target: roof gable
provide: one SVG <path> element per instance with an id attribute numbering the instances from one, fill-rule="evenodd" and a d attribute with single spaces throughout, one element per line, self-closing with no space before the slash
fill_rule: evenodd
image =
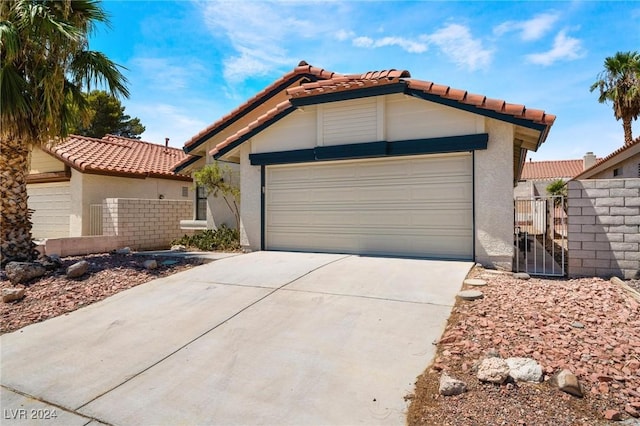
<path id="1" fill-rule="evenodd" d="M 101 139 L 71 135 L 60 143 L 42 148 L 46 152 L 62 161 L 67 165 L 81 172 L 86 173 L 144 178 L 145 177 L 152 177 L 181 180 L 191 180 L 191 178 L 174 174 L 171 169 L 172 165 L 188 157 L 180 149 L 172 148 L 135 139 L 126 138 L 108 134 Z"/>
<path id="2" fill-rule="evenodd" d="M 237 132 L 218 144 L 210 152 L 215 158 L 219 158 L 265 128 L 274 123 L 297 107 L 335 101 L 395 93 L 402 93 L 496 119 L 532 129 L 535 133 L 535 148 L 545 141 L 550 128 L 555 120 L 555 116 L 536 109 L 528 109 L 523 105 L 507 103 L 503 100 L 488 98 L 482 95 L 471 94 L 466 91 L 425 81 L 410 79 L 410 72 L 392 69 L 381 71 L 373 71 L 362 74 L 343 75 L 335 74 L 320 81 L 309 82 L 286 90 L 289 99 L 277 105 Z"/>
<path id="3" fill-rule="evenodd" d="M 631 143 L 623 146 L 597 162 L 591 167 L 574 177 L 575 180 L 580 179 L 587 179 L 595 175 L 600 172 L 610 168 L 636 154 L 640 154 L 640 136 Z"/>

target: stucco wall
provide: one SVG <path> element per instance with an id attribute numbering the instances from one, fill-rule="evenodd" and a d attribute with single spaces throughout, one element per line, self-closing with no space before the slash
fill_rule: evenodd
<path id="1" fill-rule="evenodd" d="M 640 154 L 637 154 L 619 163 L 614 166 L 604 170 L 594 175 L 589 179 L 609 179 L 613 178 L 617 179 L 624 178 L 640 178 Z M 619 175 L 615 176 L 613 175 L 614 169 L 621 169 Z"/>
<path id="2" fill-rule="evenodd" d="M 65 170 L 65 164 L 61 161 L 49 154 L 45 152 L 38 148 L 34 148 L 31 153 L 31 174 L 52 172 L 63 171 Z"/>
<path id="3" fill-rule="evenodd" d="M 121 244 L 135 250 L 168 249 L 171 241 L 180 237 L 187 233 L 180 228 L 180 220 L 190 219 L 192 212 L 192 201 L 178 200 L 107 198 L 103 203 L 103 233 L 107 236 L 118 236 Z"/>
<path id="4" fill-rule="evenodd" d="M 612 179 L 569 181 L 568 188 L 568 271 L 570 277 L 589 276 L 609 277 L 614 275 L 626 278 L 640 278 L 640 178 L 632 179 Z"/>
<path id="5" fill-rule="evenodd" d="M 475 189 L 476 261 L 485 265 L 511 270 L 514 252 L 513 241 L 513 146 L 514 126 L 510 124 L 400 95 L 392 95 L 381 101 L 377 101 L 375 107 L 382 127 L 376 129 L 376 135 L 382 139 L 396 140 L 437 137 L 488 132 L 489 136 L 488 150 L 475 151 Z M 241 245 L 256 251 L 260 246 L 260 210 L 261 206 L 260 167 L 250 165 L 248 155 L 253 153 L 306 148 L 324 145 L 326 126 L 320 124 L 328 108 L 339 108 L 342 101 L 315 107 L 306 107 L 304 111 L 294 112 L 241 146 L 242 206 Z M 358 106 L 354 101 L 346 106 Z M 346 128 L 344 132 L 349 132 L 351 128 Z M 367 109 L 373 107 L 368 103 Z"/>
<path id="6" fill-rule="evenodd" d="M 488 150 L 475 151 L 475 180 L 474 185 L 475 189 L 476 261 L 484 265 L 496 267 L 511 271 L 514 253 L 513 236 L 513 139 L 514 125 L 487 118 L 486 123 L 486 130 L 489 134 Z"/>

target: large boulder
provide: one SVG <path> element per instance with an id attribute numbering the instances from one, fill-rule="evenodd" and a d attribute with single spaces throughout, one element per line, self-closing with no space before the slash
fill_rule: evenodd
<path id="1" fill-rule="evenodd" d="M 9 280 L 14 284 L 24 283 L 36 278 L 43 276 L 46 272 L 45 267 L 38 263 L 26 262 L 9 262 L 5 267 L 5 272 Z"/>
<path id="2" fill-rule="evenodd" d="M 89 264 L 86 260 L 82 260 L 70 266 L 67 270 L 67 274 L 66 274 L 68 278 L 77 278 L 83 275 L 87 272 L 89 268 Z"/>

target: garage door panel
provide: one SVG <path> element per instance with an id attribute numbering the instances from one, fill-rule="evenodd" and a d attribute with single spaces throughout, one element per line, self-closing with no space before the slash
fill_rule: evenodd
<path id="1" fill-rule="evenodd" d="M 472 203 L 472 163 L 470 153 L 463 154 L 393 158 L 359 161 L 341 161 L 288 166 L 268 166 L 266 176 L 266 245 L 267 249 L 379 254 L 471 259 L 473 246 Z"/>

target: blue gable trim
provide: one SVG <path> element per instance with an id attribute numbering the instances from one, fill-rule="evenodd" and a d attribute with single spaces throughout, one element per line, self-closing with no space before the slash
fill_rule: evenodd
<path id="1" fill-rule="evenodd" d="M 355 144 L 350 144 L 288 151 L 284 151 L 250 154 L 249 157 L 251 165 L 258 165 L 262 166 L 269 165 L 353 159 L 373 158 L 442 153 L 462 152 L 487 149 L 488 141 L 488 133 L 458 136 L 398 141 L 391 142 L 383 141 Z"/>
<path id="2" fill-rule="evenodd" d="M 214 155 L 214 159 L 218 159 L 228 152 L 232 150 L 244 142 L 281 119 L 285 117 L 297 109 L 294 107 L 290 107 L 278 114 L 272 118 L 266 121 L 261 125 L 255 128 L 232 143 L 222 149 Z"/>
<path id="3" fill-rule="evenodd" d="M 171 170 L 175 173 L 178 173 L 194 163 L 204 157 L 200 156 L 195 156 L 195 155 L 183 164 Z"/>
<path id="4" fill-rule="evenodd" d="M 296 107 L 339 101 L 391 94 L 398 93 L 403 93 L 405 90 L 406 84 L 402 82 L 401 83 L 387 84 L 379 86 L 372 86 L 360 89 L 348 90 L 321 94 L 317 95 L 307 96 L 300 98 L 293 98 L 289 101 Z"/>
<path id="5" fill-rule="evenodd" d="M 219 127 L 208 132 L 203 135 L 189 147 L 183 147 L 183 151 L 188 154 L 212 137 L 240 119 L 241 118 L 258 107 L 258 106 L 267 101 L 288 87 L 295 82 L 305 78 L 311 81 L 318 81 L 317 77 L 312 74 L 305 74 L 296 75 L 295 77 L 285 81 L 277 86 L 268 93 L 262 100 L 251 105 L 241 113 L 228 120 Z"/>

